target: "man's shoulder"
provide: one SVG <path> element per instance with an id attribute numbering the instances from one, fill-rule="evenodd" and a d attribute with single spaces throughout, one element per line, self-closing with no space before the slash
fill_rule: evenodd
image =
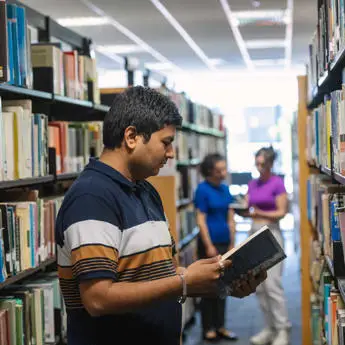
<path id="1" fill-rule="evenodd" d="M 144 180 L 140 182 L 143 187 L 149 194 L 153 200 L 160 204 L 162 204 L 161 198 L 158 192 L 154 186 L 149 181 L 145 180 Z"/>
<path id="2" fill-rule="evenodd" d="M 117 189 L 117 183 L 111 183 L 108 178 L 103 175 L 94 172 L 90 173 L 89 171 L 84 171 L 75 182 L 71 187 L 67 193 L 69 193 L 75 197 L 86 195 L 92 195 L 96 197 L 103 197 L 107 195 L 112 191 Z M 114 194 L 116 195 L 116 191 Z"/>

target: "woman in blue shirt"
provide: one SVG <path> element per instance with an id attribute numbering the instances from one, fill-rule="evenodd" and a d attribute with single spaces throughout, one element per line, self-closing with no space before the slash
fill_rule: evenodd
<path id="1" fill-rule="evenodd" d="M 224 253 L 233 247 L 234 243 L 235 230 L 234 211 L 228 207 L 233 199 L 230 193 L 228 186 L 223 183 L 227 175 L 227 170 L 225 158 L 219 154 L 211 154 L 206 156 L 200 166 L 201 173 L 206 180 L 199 184 L 195 193 L 195 197 L 194 202 L 197 214 L 197 221 L 200 231 L 198 246 L 199 258 L 205 258 L 212 257 Z M 200 307 L 201 309 L 203 332 L 203 338 L 210 341 L 221 338 L 229 340 L 237 340 L 237 334 L 226 329 L 224 325 L 225 319 L 225 299 L 216 298 L 202 298 Z"/>

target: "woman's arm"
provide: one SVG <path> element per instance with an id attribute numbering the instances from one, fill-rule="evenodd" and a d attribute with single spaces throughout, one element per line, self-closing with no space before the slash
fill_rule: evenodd
<path id="1" fill-rule="evenodd" d="M 272 221 L 277 221 L 281 219 L 286 215 L 288 206 L 288 202 L 287 193 L 282 193 L 276 197 L 276 210 L 274 211 L 264 211 L 254 207 L 254 211 L 251 213 L 253 217 L 254 216 L 262 217 Z"/>
<path id="2" fill-rule="evenodd" d="M 218 255 L 218 253 L 214 245 L 213 244 L 211 239 L 209 233 L 206 221 L 206 214 L 197 209 L 196 212 L 197 224 L 199 228 L 200 232 L 200 235 L 205 248 L 206 254 L 207 256 L 212 257 Z"/>
<path id="3" fill-rule="evenodd" d="M 230 231 L 230 245 L 229 250 L 233 248 L 235 243 L 236 224 L 235 222 L 234 215 L 234 210 L 230 208 L 229 207 L 228 214 L 228 224 Z"/>

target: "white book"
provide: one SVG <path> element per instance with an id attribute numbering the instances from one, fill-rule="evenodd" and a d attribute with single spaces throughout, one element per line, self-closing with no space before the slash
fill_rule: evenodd
<path id="1" fill-rule="evenodd" d="M 7 169 L 5 176 L 5 180 L 15 180 L 15 156 L 14 130 L 14 113 L 10 112 L 2 112 L 3 122 L 4 133 L 5 153 L 6 157 Z"/>

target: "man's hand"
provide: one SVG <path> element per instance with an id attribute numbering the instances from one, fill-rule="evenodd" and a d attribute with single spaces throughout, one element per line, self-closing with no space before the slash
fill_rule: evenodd
<path id="1" fill-rule="evenodd" d="M 251 274 L 248 274 L 248 276 L 243 278 L 243 279 L 235 281 L 233 284 L 233 289 L 231 295 L 231 296 L 239 298 L 243 298 L 255 292 L 258 285 L 260 285 L 267 277 L 267 272 L 265 271 L 261 271 L 260 274 L 255 277 Z"/>
<path id="2" fill-rule="evenodd" d="M 192 297 L 213 296 L 217 296 L 218 294 L 219 279 L 223 271 L 227 268 L 231 266 L 231 261 L 227 260 L 220 262 L 221 256 L 217 256 L 212 258 L 207 259 L 203 259 L 196 261 L 188 267 L 184 273 L 186 278 L 188 296 Z"/>

